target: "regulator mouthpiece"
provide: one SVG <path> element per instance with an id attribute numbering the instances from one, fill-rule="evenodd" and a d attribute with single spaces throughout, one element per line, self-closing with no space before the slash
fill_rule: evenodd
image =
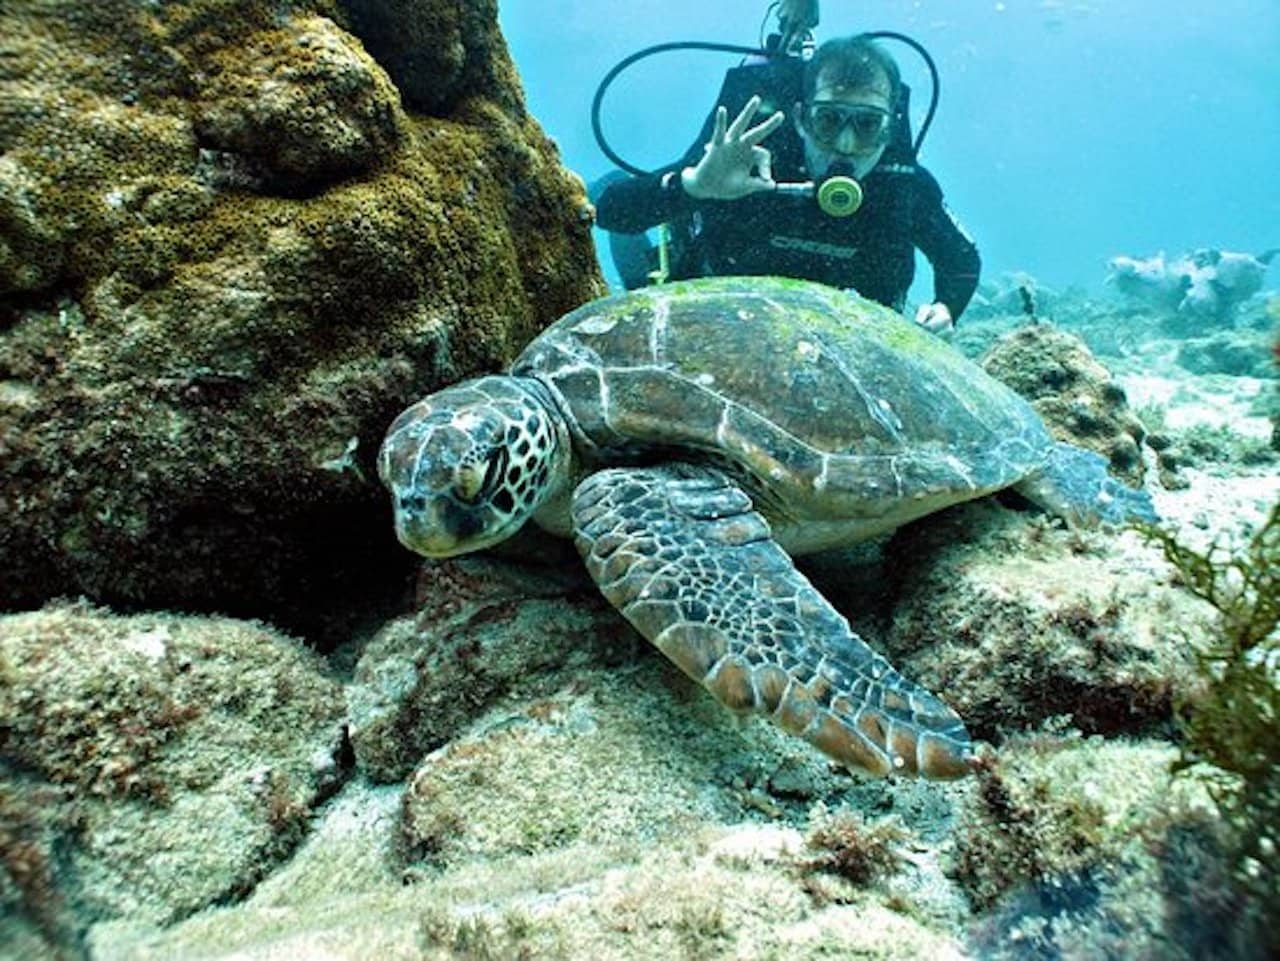
<path id="1" fill-rule="evenodd" d="M 817 187 L 816 196 L 819 207 L 827 214 L 834 217 L 846 217 L 855 213 L 860 207 L 863 201 L 863 191 L 859 183 L 852 176 L 836 175 L 827 178 Z"/>
<path id="2" fill-rule="evenodd" d="M 820 209 L 831 217 L 846 217 L 855 213 L 861 207 L 864 197 L 863 189 L 854 177 L 842 174 L 827 177 L 817 185 L 813 181 L 795 182 L 780 182 L 775 185 L 776 192 L 785 195 L 815 199 Z"/>

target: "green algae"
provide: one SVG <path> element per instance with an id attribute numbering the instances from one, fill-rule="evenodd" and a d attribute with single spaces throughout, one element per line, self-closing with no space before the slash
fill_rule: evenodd
<path id="1" fill-rule="evenodd" d="M 1142 532 L 1159 544 L 1187 589 L 1212 605 L 1219 614 L 1219 633 L 1208 647 L 1197 653 L 1203 689 L 1183 703 L 1181 713 L 1183 736 L 1177 769 L 1206 783 L 1233 832 L 1235 882 L 1250 900 L 1240 927 L 1275 950 L 1280 944 L 1273 920 L 1280 911 L 1280 717 L 1280 502 L 1246 542 L 1234 546 L 1218 541 L 1203 553 L 1181 543 L 1173 532 L 1147 525 Z"/>

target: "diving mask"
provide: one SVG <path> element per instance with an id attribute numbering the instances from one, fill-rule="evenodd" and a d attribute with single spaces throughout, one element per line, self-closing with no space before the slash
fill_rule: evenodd
<path id="1" fill-rule="evenodd" d="M 833 101 L 815 101 L 805 108 L 806 127 L 815 141 L 825 146 L 834 147 L 846 128 L 851 130 L 857 143 L 864 148 L 888 142 L 892 116 L 889 111 L 877 106 L 865 104 L 849 104 Z"/>

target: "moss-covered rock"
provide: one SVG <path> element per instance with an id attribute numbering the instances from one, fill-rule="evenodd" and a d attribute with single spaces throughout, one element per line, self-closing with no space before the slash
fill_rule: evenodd
<path id="1" fill-rule="evenodd" d="M 693 834 L 625 848 L 578 844 L 562 849 L 511 853 L 438 870 L 401 872 L 387 846 L 386 822 L 392 819 L 397 788 L 370 789 L 354 782 L 326 813 L 314 837 L 278 876 L 265 884 L 244 904 L 208 911 L 163 931 L 143 924 L 104 923 L 92 931 L 93 954 L 102 961 L 235 956 L 251 961 L 283 957 L 384 958 L 450 961 L 460 958 L 650 959 L 654 958 L 813 959 L 854 956 L 872 961 L 909 961 L 923 957 L 949 961 L 968 957 L 958 934 L 931 912 L 919 869 L 909 863 L 900 876 L 902 887 L 841 888 L 830 898 L 813 888 L 801 832 L 794 827 L 746 822 L 701 826 Z M 648 796 L 633 799 L 628 813 L 639 812 Z"/>
<path id="2" fill-rule="evenodd" d="M 24 910 L 55 942 L 73 946 L 88 921 L 121 916 L 164 923 L 249 889 L 299 843 L 314 805 L 345 780 L 342 697 L 339 687 L 300 643 L 252 622 L 150 615 L 124 618 L 78 604 L 0 617 L 0 828 L 7 884 Z"/>
<path id="3" fill-rule="evenodd" d="M 1114 382 L 1106 368 L 1095 359 L 1082 339 L 1045 322 L 1023 324 L 999 339 L 982 358 L 983 368 L 1027 398 L 1056 437 L 1108 457 L 1113 473 L 1132 484 L 1141 484 L 1145 471 L 1141 448 L 1146 430 L 1129 408 L 1123 388 Z"/>
<path id="4" fill-rule="evenodd" d="M 977 736 L 998 740 L 1002 732 L 1033 728 L 1050 717 L 1066 716 L 1073 725 L 1089 733 L 1117 733 L 1168 729 L 1176 696 L 1184 696 L 1197 685 L 1194 650 L 1208 638 L 1212 623 L 1208 608 L 1175 587 L 1174 573 L 1154 549 L 1144 548 L 1130 532 L 1119 545 L 1094 536 L 1066 531 L 987 501 L 962 506 L 898 533 L 887 549 L 890 569 L 902 587 L 885 641 L 893 660 L 927 687 L 941 691 Z"/>
<path id="5" fill-rule="evenodd" d="M 411 777 L 404 805 L 403 845 L 411 860 L 428 866 L 458 863 L 468 858 L 540 852 L 582 844 L 617 851 L 694 833 L 698 824 L 742 817 L 743 806 L 713 773 L 717 762 L 712 746 L 724 743 L 716 730 L 698 731 L 695 718 L 658 683 L 661 676 L 654 664 L 620 671 L 620 681 L 634 685 L 635 692 L 619 692 L 617 683 L 583 690 L 563 690 L 489 715 L 488 724 L 425 758 Z M 680 745 L 680 751 L 661 751 L 663 745 Z"/>
<path id="6" fill-rule="evenodd" d="M 412 567 L 397 545 L 370 465 L 385 426 L 405 405 L 449 381 L 500 367 L 544 325 L 602 290 L 589 233 L 590 211 L 581 182 L 561 167 L 554 147 L 528 116 L 490 5 L 418 2 L 422 23 L 457 22 L 468 39 L 467 69 L 436 78 L 448 93 L 429 117 L 408 114 L 386 71 L 365 52 L 344 6 L 324 0 L 208 0 L 164 5 L 124 0 L 88 5 L 52 0 L 0 7 L 0 496 L 0 606 L 29 608 L 59 594 L 82 594 L 104 602 L 265 616 L 316 636 L 359 600 L 396 595 Z M 443 65 L 415 64 L 424 84 Z"/>
<path id="7" fill-rule="evenodd" d="M 526 695 L 550 692 L 561 679 L 560 671 L 593 661 L 605 662 L 633 649 L 640 639 L 602 599 L 570 552 L 563 576 L 553 569 L 534 569 L 482 557 L 424 563 L 419 579 L 415 614 L 390 621 L 366 645 L 348 690 L 352 741 L 361 770 L 376 781 L 397 781 L 409 774 L 425 755 L 446 743 L 495 700 L 511 692 Z"/>
<path id="8" fill-rule="evenodd" d="M 239 46 L 216 53 L 198 79 L 195 128 L 203 147 L 255 159 L 276 175 L 296 175 L 302 182 L 363 172 L 395 152 L 406 132 L 397 90 L 356 39 L 324 16 L 288 18 L 280 27 L 247 36 Z M 246 46 L 255 54 L 246 56 Z"/>
<path id="9" fill-rule="evenodd" d="M 1262 955 L 1230 950 L 1234 905 L 1220 887 L 1225 871 L 1220 832 L 1202 787 L 1169 774 L 1174 751 L 1166 742 L 1114 740 L 1040 734 L 1017 738 L 979 773 L 977 787 L 960 807 L 951 871 L 968 896 L 975 916 L 968 928 L 976 956 L 995 959 L 1117 957 L 1157 957 L 1180 961 L 1209 957 L 1249 958 Z"/>
<path id="10" fill-rule="evenodd" d="M 462 97 L 477 94 L 513 109 L 523 109 L 523 99 L 504 43 L 494 28 L 497 16 L 497 0 L 472 0 L 466 3 L 442 3 L 437 0 L 345 0 L 354 30 L 392 78 L 412 109 L 435 115 L 446 115 Z"/>
<path id="11" fill-rule="evenodd" d="M 621 958 L 824 958 L 855 952 L 866 958 L 963 957 L 955 925 L 963 905 L 930 849 L 948 834 L 950 802 L 965 785 L 851 779 L 805 743 L 758 719 L 742 724 L 656 652 L 642 647 L 621 664 L 579 658 L 547 672 L 558 681 L 550 691 L 516 687 L 475 713 L 445 746 L 420 760 L 408 786 L 372 786 L 357 776 L 319 817 L 313 835 L 289 862 L 238 905 L 213 909 L 169 928 L 129 921 L 99 924 L 91 934 L 95 957 L 106 960 L 235 953 L 238 957 L 435 958 L 478 957 Z M 517 638 L 526 621 L 510 620 L 508 639 L 525 658 L 534 652 Z M 578 636 L 573 642 L 585 650 L 601 642 Z M 466 701 L 467 688 L 452 686 L 454 697 Z"/>

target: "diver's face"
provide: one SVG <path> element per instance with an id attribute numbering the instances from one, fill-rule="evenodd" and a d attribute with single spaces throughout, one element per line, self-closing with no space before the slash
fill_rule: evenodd
<path id="1" fill-rule="evenodd" d="M 804 143 L 809 172 L 814 176 L 822 176 L 837 159 L 852 164 L 858 176 L 864 176 L 881 157 L 889 138 L 892 118 L 891 89 L 888 78 L 881 75 L 872 85 L 856 87 L 837 86 L 827 77 L 819 75 L 812 100 L 798 106 L 798 128 Z"/>

